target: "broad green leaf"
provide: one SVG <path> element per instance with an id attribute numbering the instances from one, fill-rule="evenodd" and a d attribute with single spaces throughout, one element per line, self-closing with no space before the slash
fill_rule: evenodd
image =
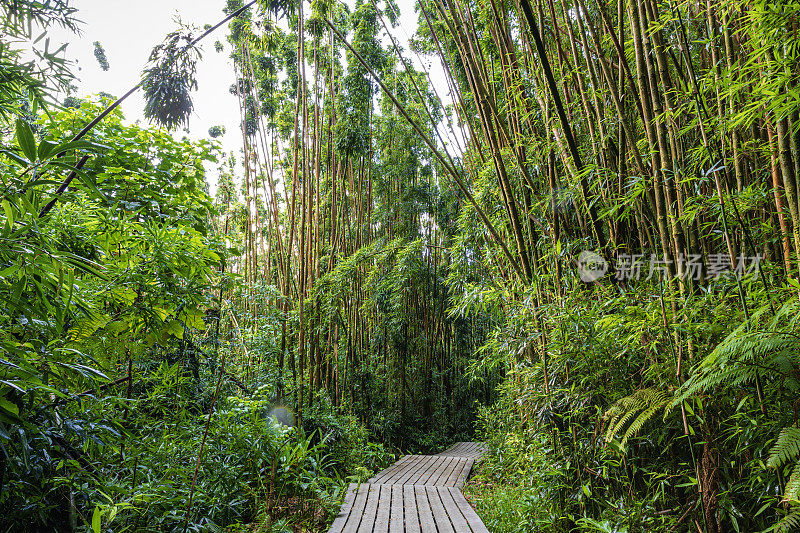
<path id="1" fill-rule="evenodd" d="M 102 512 L 98 505 L 96 506 L 92 518 L 92 527 L 93 533 L 100 533 L 101 529 Z"/>
<path id="2" fill-rule="evenodd" d="M 83 150 L 97 152 L 108 150 L 111 150 L 111 147 L 106 145 L 95 143 L 83 140 L 71 141 L 55 146 L 52 153 L 58 154 L 59 153 L 72 150 Z"/>
<path id="3" fill-rule="evenodd" d="M 69 172 L 74 172 L 80 182 L 87 186 L 94 194 L 101 198 L 104 202 L 108 202 L 108 200 L 104 194 L 98 189 L 92 177 L 82 170 L 76 168 L 72 165 L 64 163 L 54 160 L 48 164 L 51 164 L 63 168 Z"/>
<path id="4" fill-rule="evenodd" d="M 3 397 L 0 397 L 0 408 L 16 416 L 20 415 L 19 414 L 19 408 L 17 405 Z"/>
<path id="5" fill-rule="evenodd" d="M 34 136 L 30 126 L 20 119 L 18 119 L 16 125 L 16 131 L 18 144 L 29 161 L 34 162 L 37 158 L 37 148 Z"/>
<path id="6" fill-rule="evenodd" d="M 2 206 L 5 213 L 7 222 L 9 229 L 13 228 L 14 222 L 14 211 L 12 206 L 7 199 L 2 199 Z"/>
<path id="7" fill-rule="evenodd" d="M 39 144 L 38 151 L 38 159 L 44 161 L 53 153 L 53 149 L 58 145 L 48 140 L 44 140 Z"/>
<path id="8" fill-rule="evenodd" d="M 4 148 L 0 149 L 0 153 L 2 153 L 20 166 L 24 168 L 29 166 L 30 162 L 13 151 Z"/>

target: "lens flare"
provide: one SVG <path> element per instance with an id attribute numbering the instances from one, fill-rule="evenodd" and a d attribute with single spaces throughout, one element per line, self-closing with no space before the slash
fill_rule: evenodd
<path id="1" fill-rule="evenodd" d="M 277 423 L 287 426 L 291 427 L 295 427 L 295 418 L 294 414 L 290 408 L 283 406 L 278 405 L 272 408 L 269 413 L 269 417 L 273 419 Z"/>

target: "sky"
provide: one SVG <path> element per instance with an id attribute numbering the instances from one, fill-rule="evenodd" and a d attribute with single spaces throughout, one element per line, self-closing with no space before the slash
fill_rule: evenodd
<path id="1" fill-rule="evenodd" d="M 119 97 L 138 82 L 153 47 L 162 41 L 165 35 L 178 27 L 175 20 L 179 15 L 182 21 L 202 28 L 206 24 L 215 24 L 225 16 L 222 10 L 225 4 L 224 0 L 75 0 L 73 5 L 78 9 L 77 17 L 83 21 L 81 36 L 74 36 L 53 31 L 52 39 L 70 43 L 65 54 L 77 61 L 78 88 L 77 96 L 81 97 L 103 91 Z M 230 48 L 218 54 L 214 49 L 216 39 L 226 45 L 227 27 L 222 27 L 202 42 L 203 58 L 198 64 L 197 78 L 198 90 L 193 93 L 194 112 L 189 121 L 189 136 L 193 138 L 208 138 L 208 128 L 215 125 L 225 126 L 227 133 L 221 140 L 226 151 L 237 151 L 242 141 L 237 134 L 239 126 L 239 111 L 236 96 L 230 94 L 228 89 L 233 82 L 233 71 L 228 57 Z M 120 106 L 129 122 L 141 121 L 143 125 L 149 124 L 143 116 L 144 102 L 141 91 L 137 91 Z M 111 68 L 104 72 L 94 58 L 94 41 L 99 41 L 104 49 Z M 184 133 L 179 130 L 174 134 L 180 137 Z"/>
<path id="2" fill-rule="evenodd" d="M 73 5 L 78 9 L 77 18 L 82 20 L 82 35 L 77 36 L 55 29 L 49 33 L 53 43 L 69 42 L 65 56 L 76 61 L 78 81 L 76 96 L 81 97 L 103 91 L 119 97 L 137 83 L 153 47 L 162 41 L 165 35 L 177 28 L 176 18 L 200 28 L 207 24 L 217 24 L 224 16 L 225 0 L 74 0 Z M 224 151 L 238 153 L 241 146 L 240 122 L 237 98 L 229 93 L 229 88 L 234 82 L 229 46 L 226 39 L 228 29 L 224 25 L 202 42 L 203 57 L 197 67 L 198 90 L 193 93 L 194 112 L 189 121 L 189 137 L 196 139 L 207 138 L 209 127 L 216 125 L 224 126 L 227 132 L 221 139 Z M 407 50 L 407 41 L 417 28 L 417 15 L 414 11 L 414 0 L 397 0 L 401 15 L 398 27 L 392 30 L 396 40 Z M 128 122 L 140 121 L 143 126 L 149 124 L 143 116 L 144 102 L 139 90 L 120 106 Z M 111 68 L 104 72 L 94 58 L 94 41 L 99 41 L 104 49 Z M 434 64 L 432 75 L 436 84 L 443 79 L 440 70 Z M 226 48 L 220 53 L 215 52 L 214 43 L 218 39 Z M 179 129 L 173 134 L 179 137 L 185 134 Z M 306 0 L 307 12 L 311 9 Z M 212 192 L 216 187 L 212 180 Z"/>

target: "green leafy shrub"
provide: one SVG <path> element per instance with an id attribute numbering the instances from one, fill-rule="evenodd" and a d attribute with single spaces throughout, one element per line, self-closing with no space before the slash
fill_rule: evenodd
<path id="1" fill-rule="evenodd" d="M 372 474 L 386 467 L 395 457 L 388 453 L 383 444 L 369 443 L 367 429 L 355 416 L 338 414 L 327 395 L 323 393 L 319 393 L 310 409 L 305 410 L 303 418 L 303 428 L 306 434 L 312 435 L 312 440 L 323 443 L 326 447 L 330 463 L 337 475 L 344 477 L 353 475 L 360 466 Z"/>

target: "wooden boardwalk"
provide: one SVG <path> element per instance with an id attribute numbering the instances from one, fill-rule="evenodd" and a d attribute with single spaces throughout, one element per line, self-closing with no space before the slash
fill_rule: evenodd
<path id="1" fill-rule="evenodd" d="M 473 442 L 459 442 L 449 449 L 437 454 L 437 456 L 454 457 L 463 457 L 476 459 L 485 452 L 486 447 L 483 443 Z"/>
<path id="2" fill-rule="evenodd" d="M 486 528 L 459 489 L 465 481 L 475 460 L 485 450 L 481 443 L 460 442 L 444 452 L 434 456 L 411 455 L 405 456 L 388 468 L 362 484 L 350 484 L 340 512 L 329 533 L 489 533 Z"/>
<path id="3" fill-rule="evenodd" d="M 458 487 L 462 485 L 470 471 L 475 460 L 474 458 L 411 455 L 404 457 L 392 466 L 367 481 L 371 484 L 392 485 L 414 485 Z"/>

